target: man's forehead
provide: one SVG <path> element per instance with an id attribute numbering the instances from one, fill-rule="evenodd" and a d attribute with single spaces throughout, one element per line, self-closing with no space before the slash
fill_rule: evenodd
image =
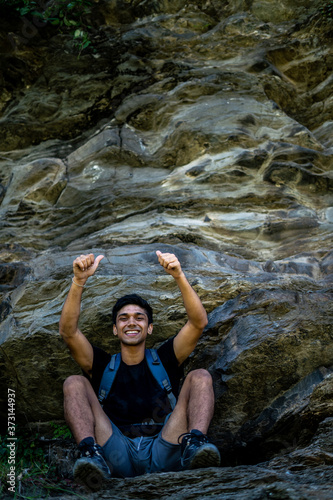
<path id="1" fill-rule="evenodd" d="M 146 310 L 140 306 L 138 305 L 132 304 L 128 304 L 124 306 L 118 311 L 117 316 L 124 314 L 143 314 L 147 316 L 148 316 Z"/>

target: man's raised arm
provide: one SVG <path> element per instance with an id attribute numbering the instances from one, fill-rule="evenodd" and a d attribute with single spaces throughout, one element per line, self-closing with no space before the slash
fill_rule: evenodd
<path id="1" fill-rule="evenodd" d="M 82 293 L 87 279 L 94 274 L 103 256 L 99 255 L 95 260 L 93 253 L 86 255 L 82 255 L 74 260 L 73 265 L 73 269 L 74 275 L 71 286 L 62 310 L 59 325 L 59 332 L 69 348 L 74 359 L 87 374 L 91 374 L 93 359 L 93 350 L 91 344 L 78 328 L 78 323 L 79 319 Z"/>
<path id="2" fill-rule="evenodd" d="M 174 339 L 174 351 L 180 365 L 190 355 L 196 346 L 199 338 L 208 322 L 207 314 L 202 304 L 200 299 L 190 284 L 181 268 L 180 262 L 174 254 L 157 252 L 158 260 L 167 273 L 174 277 L 180 290 L 188 318 L 187 322 Z"/>

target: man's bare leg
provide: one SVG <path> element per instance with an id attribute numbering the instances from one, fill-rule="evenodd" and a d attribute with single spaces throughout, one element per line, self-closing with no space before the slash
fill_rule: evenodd
<path id="1" fill-rule="evenodd" d="M 187 462 L 191 468 L 195 467 L 219 465 L 220 461 L 220 456 L 216 447 L 207 440 L 206 436 L 214 411 L 214 394 L 212 380 L 211 376 L 207 370 L 201 369 L 190 372 L 186 378 L 180 393 L 176 406 L 162 431 L 162 438 L 171 443 L 176 444 L 180 442 L 180 437 L 183 433 L 188 435 L 184 437 L 188 451 L 183 444 L 183 457 L 186 453 L 188 456 L 184 463 Z M 190 433 L 195 429 L 194 433 Z M 189 440 L 189 432 L 191 437 Z"/>
<path id="2" fill-rule="evenodd" d="M 73 434 L 75 441 L 79 444 L 85 437 L 93 437 L 100 446 L 103 446 L 112 434 L 112 427 L 110 421 L 104 412 L 89 382 L 85 377 L 74 375 L 67 378 L 64 383 L 64 411 L 65 419 Z"/>
<path id="3" fill-rule="evenodd" d="M 189 373 L 185 380 L 176 406 L 162 431 L 162 436 L 166 441 L 177 444 L 179 436 L 184 433 L 190 432 L 191 429 L 197 429 L 206 435 L 211 420 L 213 416 L 214 408 L 214 395 L 211 375 L 205 369 L 198 369 Z"/>
<path id="4" fill-rule="evenodd" d="M 100 488 L 104 479 L 110 477 L 110 470 L 104 459 L 103 452 L 101 448 L 106 442 L 112 434 L 112 425 L 103 410 L 88 380 L 82 376 L 71 376 L 64 382 L 64 407 L 65 419 L 72 432 L 81 452 L 81 457 L 76 462 L 74 466 L 74 478 L 79 482 L 86 485 L 91 490 L 96 491 Z"/>

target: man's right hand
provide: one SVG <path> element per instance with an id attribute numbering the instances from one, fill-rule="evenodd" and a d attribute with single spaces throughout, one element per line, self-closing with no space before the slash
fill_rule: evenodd
<path id="1" fill-rule="evenodd" d="M 73 269 L 75 281 L 81 285 L 85 283 L 88 278 L 94 274 L 100 262 L 104 257 L 103 255 L 99 255 L 95 259 L 94 254 L 89 254 L 85 255 L 81 255 L 74 260 L 73 265 Z"/>

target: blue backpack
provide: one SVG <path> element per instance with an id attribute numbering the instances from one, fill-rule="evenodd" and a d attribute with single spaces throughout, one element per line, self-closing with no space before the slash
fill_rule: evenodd
<path id="1" fill-rule="evenodd" d="M 176 399 L 172 391 L 172 389 L 168 375 L 155 349 L 145 349 L 145 357 L 149 368 L 153 376 L 158 383 L 160 387 L 166 391 L 172 410 L 173 410 L 176 404 Z M 117 373 L 121 360 L 121 354 L 119 353 L 113 355 L 110 361 L 104 371 L 100 385 L 98 395 L 98 399 L 102 407 L 110 391 Z"/>

